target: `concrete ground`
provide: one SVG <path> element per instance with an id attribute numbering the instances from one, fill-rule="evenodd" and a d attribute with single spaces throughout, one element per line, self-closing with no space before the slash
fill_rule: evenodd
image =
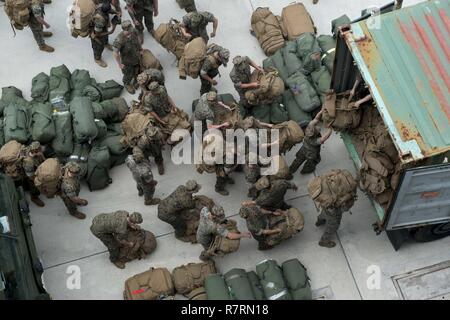
<path id="1" fill-rule="evenodd" d="M 166 267 L 170 270 L 179 265 L 197 261 L 202 246 L 184 243 L 175 239 L 172 228 L 157 218 L 156 207 L 146 207 L 138 196 L 131 176 L 125 166 L 112 169 L 113 184 L 104 190 L 91 193 L 84 187 L 80 195 L 89 200 L 89 205 L 82 210 L 87 214 L 87 220 L 79 221 L 69 217 L 60 199 L 46 200 L 46 207 L 41 209 L 31 205 L 31 212 L 36 243 L 45 268 L 44 277 L 47 289 L 54 299 L 121 299 L 124 281 L 129 277 L 152 267 Z M 337 236 L 338 244 L 333 250 L 317 246 L 322 230 L 314 226 L 317 213 L 315 206 L 306 194 L 306 184 L 313 175 L 303 176 L 296 174 L 294 181 L 299 187 L 298 192 L 288 194 L 289 203 L 301 210 L 305 217 L 305 230 L 271 251 L 258 251 L 254 239 L 242 239 L 239 252 L 216 260 L 218 268 L 224 272 L 234 267 L 251 269 L 263 259 L 275 259 L 280 262 L 298 257 L 308 269 L 315 298 L 320 299 L 436 299 L 448 297 L 450 286 L 449 282 L 450 238 L 424 244 L 409 242 L 395 253 L 385 233 L 376 236 L 371 226 L 376 219 L 374 210 L 366 196 L 361 193 L 351 215 L 345 214 Z M 93 77 L 100 81 L 110 79 L 121 80 L 121 74 L 110 52 L 106 51 L 103 56 L 110 68 L 103 69 L 94 64 L 89 39 L 72 39 L 66 26 L 67 9 L 71 0 L 55 0 L 53 4 L 46 6 L 46 17 L 55 35 L 47 41 L 57 49 L 53 54 L 42 53 L 37 49 L 30 30 L 19 31 L 14 39 L 5 14 L 0 12 L 0 37 L 3 41 L 0 53 L 0 86 L 16 85 L 29 97 L 32 77 L 40 72 L 49 72 L 51 67 L 64 63 L 71 69 L 88 69 Z M 144 260 L 128 263 L 125 270 L 120 270 L 110 263 L 105 248 L 89 231 L 92 218 L 98 213 L 115 211 L 119 209 L 142 212 L 144 217 L 143 227 L 157 235 L 158 248 Z M 230 49 L 232 55 L 248 55 L 261 64 L 264 55 L 257 42 L 249 33 L 251 12 L 259 6 L 269 6 L 275 14 L 281 14 L 281 8 L 293 1 L 289 0 L 196 0 L 199 10 L 208 10 L 215 14 L 220 21 L 217 35 L 214 41 Z M 237 215 L 241 201 L 245 199 L 246 189 L 243 174 L 234 174 L 237 183 L 226 198 L 213 191 L 214 175 L 198 175 L 191 165 L 176 166 L 172 163 L 166 150 L 167 173 L 161 177 L 155 173 L 158 182 L 156 196 L 163 198 L 188 179 L 197 179 L 203 186 L 201 193 L 211 197 L 225 208 L 227 215 L 236 217 L 240 230 L 246 230 L 245 222 Z M 198 97 L 199 81 L 190 79 L 186 81 L 179 80 L 174 56 L 168 53 L 146 33 L 144 47 L 151 49 L 163 64 L 168 91 L 178 105 L 189 113 L 192 100 Z M 386 4 L 387 0 L 320 0 L 317 6 L 309 0 L 304 3 L 311 14 L 320 33 L 330 33 L 330 20 L 345 13 L 356 18 L 364 7 Z M 356 172 L 340 137 L 335 134 L 322 149 L 322 160 L 314 174 L 320 174 L 332 168 L 344 168 Z M 156 19 L 156 26 L 172 17 L 180 19 L 184 13 L 173 0 L 160 1 L 160 14 Z M 218 88 L 219 92 L 236 94 L 229 78 L 231 62 L 226 70 L 222 68 Z M 81 288 L 70 289 L 71 278 L 72 266 L 80 267 L 81 274 Z M 405 7 L 420 1 L 404 0 Z M 291 162 L 296 148 L 287 157 Z M 137 99 L 126 94 L 127 99 Z"/>

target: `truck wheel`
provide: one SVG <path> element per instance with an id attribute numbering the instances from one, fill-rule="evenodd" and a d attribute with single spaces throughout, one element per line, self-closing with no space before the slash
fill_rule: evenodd
<path id="1" fill-rule="evenodd" d="M 417 230 L 414 234 L 414 239 L 419 242 L 427 242 L 437 240 L 445 237 L 450 235 L 450 222 L 448 223 L 432 225 L 431 225 L 419 228 Z"/>

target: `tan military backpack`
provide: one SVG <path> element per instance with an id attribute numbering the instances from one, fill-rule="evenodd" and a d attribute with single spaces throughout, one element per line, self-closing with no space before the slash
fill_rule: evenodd
<path id="1" fill-rule="evenodd" d="M 218 272 L 217 271 L 213 260 L 209 260 L 209 261 L 201 263 L 191 263 L 177 267 L 172 271 L 172 275 L 175 288 L 177 293 L 182 294 L 187 294 L 196 288 L 203 287 L 207 276 L 210 274 L 214 274 Z"/>
<path id="2" fill-rule="evenodd" d="M 20 180 L 23 176 L 22 162 L 23 158 L 23 153 L 24 149 L 22 144 L 14 140 L 12 140 L 7 143 L 1 147 L 0 152 L 0 165 L 3 167 L 5 174 L 14 180 Z"/>
<path id="3" fill-rule="evenodd" d="M 289 121 L 273 126 L 273 129 L 279 129 L 279 136 L 280 154 L 288 151 L 297 144 L 302 142 L 304 138 L 304 133 L 299 124 L 293 120 L 289 120 Z"/>
<path id="4" fill-rule="evenodd" d="M 219 235 L 217 235 L 211 244 L 208 250 L 208 253 L 213 256 L 223 256 L 230 253 L 234 252 L 238 250 L 240 246 L 240 239 L 228 239 L 227 237 L 223 237 Z M 226 226 L 227 230 L 237 233 L 239 232 L 236 226 L 236 221 L 231 219 L 227 219 Z"/>
<path id="5" fill-rule="evenodd" d="M 204 61 L 206 57 L 207 47 L 206 43 L 203 38 L 198 37 L 187 43 L 185 47 L 183 55 L 180 60 L 179 65 L 179 73 L 180 79 L 186 79 L 186 75 L 194 79 L 198 78 Z"/>
<path id="6" fill-rule="evenodd" d="M 251 82 L 257 82 L 260 84 L 259 88 L 251 90 L 246 91 L 245 96 L 248 102 L 253 105 L 266 104 L 272 103 L 275 99 L 283 94 L 285 90 L 285 86 L 284 82 L 278 74 L 278 70 L 271 69 L 263 72 L 256 70 L 252 73 Z"/>
<path id="7" fill-rule="evenodd" d="M 148 69 L 152 69 L 163 70 L 163 69 L 160 62 L 155 56 L 149 49 L 144 49 L 142 50 L 141 59 L 141 72 L 143 72 Z"/>
<path id="8" fill-rule="evenodd" d="M 60 189 L 61 180 L 62 176 L 62 168 L 58 159 L 56 158 L 49 158 L 39 165 L 36 171 L 35 176 L 34 182 L 39 191 L 45 195 L 49 198 L 53 198 L 57 194 Z"/>
<path id="9" fill-rule="evenodd" d="M 10 20 L 11 24 L 15 29 L 19 30 L 23 30 L 23 28 L 29 25 L 30 18 L 31 14 L 30 5 L 31 7 L 32 0 L 5 0 L 5 11 Z"/>
<path id="10" fill-rule="evenodd" d="M 258 7 L 253 13 L 251 19 L 251 25 L 254 32 L 265 54 L 269 56 L 273 54 L 279 49 L 283 47 L 285 43 L 283 32 L 280 22 L 275 15 L 271 12 L 269 8 L 265 7 Z"/>
<path id="11" fill-rule="evenodd" d="M 161 295 L 165 295 L 170 296 L 174 295 L 174 284 L 170 272 L 165 268 L 150 268 L 149 270 L 134 276 L 126 280 L 125 284 L 124 297 L 125 300 L 156 300 Z"/>
<path id="12" fill-rule="evenodd" d="M 176 56 L 178 61 L 182 57 L 186 43 L 188 42 L 188 39 L 184 37 L 181 31 L 180 22 L 174 19 L 170 19 L 169 23 L 161 23 L 155 31 L 155 40 L 162 46 L 167 50 L 172 53 Z"/>
<path id="13" fill-rule="evenodd" d="M 350 92 L 344 92 L 344 93 L 337 95 L 333 93 L 326 96 L 324 104 L 323 120 L 326 126 L 331 126 L 338 131 L 357 128 L 360 125 L 362 117 L 362 110 L 360 107 L 356 107 L 354 102 L 350 102 L 348 100 Z"/>
<path id="14" fill-rule="evenodd" d="M 130 146 L 135 146 L 140 136 L 144 133 L 146 128 L 150 125 L 150 121 L 151 117 L 150 115 L 144 115 L 138 112 L 129 113 L 125 118 L 122 123 L 122 127 L 124 135 L 122 142 Z"/>
<path id="15" fill-rule="evenodd" d="M 81 37 L 86 37 L 90 34 L 91 30 L 91 23 L 93 19 L 96 9 L 96 5 L 93 0 L 74 0 L 72 7 L 69 13 L 69 21 L 71 28 L 71 34 L 74 38 Z"/>

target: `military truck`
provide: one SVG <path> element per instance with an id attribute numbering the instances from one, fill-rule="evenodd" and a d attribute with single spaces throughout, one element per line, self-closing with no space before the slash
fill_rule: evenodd
<path id="1" fill-rule="evenodd" d="M 331 88 L 339 95 L 352 89 L 357 78 L 361 79 L 363 86 L 371 96 L 372 107 L 376 108 L 387 131 L 398 153 L 400 174 L 397 186 L 393 189 L 390 201 L 383 207 L 375 197 L 370 197 L 376 209 L 377 220 L 374 226 L 376 232 L 386 231 L 396 251 L 405 240 L 411 237 L 418 241 L 430 241 L 450 235 L 450 165 L 448 161 L 450 154 L 450 96 L 449 92 L 448 35 L 447 24 L 450 14 L 450 2 L 431 0 L 409 7 L 382 14 L 374 19 L 367 19 L 370 14 L 341 27 L 337 38 L 336 53 Z M 341 133 L 342 138 L 356 167 L 359 171 L 363 163 L 364 147 L 358 140 L 355 130 L 348 130 Z"/>
<path id="2" fill-rule="evenodd" d="M 7 176 L 0 173 L 0 300 L 51 299 L 45 289 L 42 280 L 43 268 L 41 262 L 38 257 L 32 233 L 29 212 L 29 208 L 22 188 L 17 188 L 12 180 Z"/>

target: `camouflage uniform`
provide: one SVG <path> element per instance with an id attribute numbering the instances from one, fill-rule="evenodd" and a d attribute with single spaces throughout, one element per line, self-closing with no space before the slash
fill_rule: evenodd
<path id="1" fill-rule="evenodd" d="M 216 169 L 216 178 L 215 191 L 225 196 L 229 195 L 229 193 L 225 188 L 227 184 L 232 184 L 236 183 L 234 181 L 229 175 L 233 170 L 237 166 L 233 165 L 221 164 L 217 164 L 215 165 Z"/>
<path id="2" fill-rule="evenodd" d="M 285 203 L 284 198 L 286 193 L 288 189 L 295 189 L 296 187 L 295 185 L 286 180 L 281 179 L 277 179 L 270 182 L 269 188 L 264 189 L 260 191 L 256 199 L 256 204 L 260 206 L 265 209 L 273 211 L 280 209 L 285 210 L 291 207 Z"/>
<path id="3" fill-rule="evenodd" d="M 71 161 L 67 166 L 65 173 L 62 179 L 60 196 L 70 214 L 77 217 L 80 216 L 80 212 L 78 212 L 77 207 L 77 203 L 71 200 L 78 197 L 81 189 L 78 173 L 79 174 L 81 169 L 79 165 Z M 72 177 L 69 176 L 69 170 L 74 170 L 72 171 L 78 175 Z"/>
<path id="4" fill-rule="evenodd" d="M 214 22 L 215 16 L 209 12 L 204 12 L 191 12 L 185 15 L 182 19 L 182 23 L 186 28 L 188 32 L 192 35 L 192 39 L 199 37 L 202 37 L 207 44 L 209 37 L 206 28 L 208 24 Z"/>
<path id="5" fill-rule="evenodd" d="M 240 88 L 241 84 L 247 84 L 251 82 L 251 78 L 250 59 L 246 56 L 241 57 L 239 56 L 233 59 L 234 66 L 230 73 L 230 77 L 233 83 L 236 90 L 239 94 L 240 100 L 240 104 L 246 109 L 252 107 L 248 103 L 245 97 L 245 92 L 249 90 Z"/>
<path id="6" fill-rule="evenodd" d="M 45 44 L 43 33 L 43 27 L 41 23 L 35 17 L 39 17 L 43 18 L 45 14 L 43 1 L 39 0 L 33 0 L 31 4 L 31 12 L 30 17 L 29 26 L 37 43 L 39 47 L 43 47 Z"/>
<path id="7" fill-rule="evenodd" d="M 109 19 L 109 14 L 102 11 L 100 7 L 97 9 L 93 18 L 93 29 L 95 34 L 108 33 L 108 28 L 110 24 Z M 97 36 L 94 38 L 91 37 L 91 43 L 94 54 L 94 60 L 101 60 L 102 54 L 105 48 L 108 43 L 108 35 L 101 36 Z"/>
<path id="8" fill-rule="evenodd" d="M 322 210 L 318 218 L 317 226 L 321 225 L 325 223 L 325 231 L 321 238 L 320 242 L 328 242 L 332 240 L 332 238 L 339 228 L 342 219 L 343 209 L 334 207 L 323 209 Z"/>
<path id="9" fill-rule="evenodd" d="M 155 90 L 152 90 L 144 96 L 144 110 L 148 112 L 155 112 L 161 119 L 168 115 L 171 111 L 171 105 L 169 101 L 169 97 L 165 87 L 160 85 L 156 86 L 155 81 L 150 88 Z"/>
<path id="10" fill-rule="evenodd" d="M 321 137 L 320 132 L 316 127 L 310 124 L 305 131 L 305 135 L 302 146 L 296 154 L 296 158 L 291 165 L 289 169 L 290 169 L 291 174 L 295 173 L 302 164 L 306 161 L 304 166 L 301 171 L 301 173 L 310 173 L 314 171 L 317 164 L 321 161 L 320 152 L 321 145 L 320 140 Z"/>
<path id="11" fill-rule="evenodd" d="M 217 235 L 224 237 L 227 237 L 228 231 L 225 226 L 219 223 L 212 221 L 209 217 L 210 210 L 205 206 L 201 211 L 199 225 L 197 231 L 197 242 L 202 245 L 205 250 L 208 250 L 211 244 L 214 240 Z"/>
<path id="12" fill-rule="evenodd" d="M 160 70 L 151 68 L 147 69 L 140 73 L 137 77 L 137 81 L 140 86 L 142 90 L 142 91 L 139 97 L 140 101 L 145 93 L 145 92 L 149 91 L 149 84 L 153 82 L 157 82 L 160 85 L 164 86 L 165 84 L 165 79 L 164 75 Z"/>
<path id="13" fill-rule="evenodd" d="M 253 199 L 257 198 L 257 190 L 255 186 L 254 185 L 261 176 L 261 169 L 259 165 L 257 164 L 246 164 L 244 167 L 245 179 L 247 183 L 249 188 L 247 196 Z"/>
<path id="14" fill-rule="evenodd" d="M 270 222 L 267 214 L 263 214 L 258 206 L 254 205 L 249 207 L 245 206 L 241 207 L 239 215 L 246 220 L 247 229 L 250 231 L 253 237 L 258 243 L 258 249 L 261 250 L 269 249 L 278 243 L 275 242 L 269 245 L 267 242 L 267 236 L 262 231 L 271 229 Z"/>
<path id="15" fill-rule="evenodd" d="M 208 76 L 213 79 L 218 75 L 219 75 L 219 69 L 218 69 L 221 64 L 221 62 L 216 60 L 213 56 L 208 56 L 205 60 L 202 66 L 201 70 L 201 74 L 209 75 Z M 201 82 L 201 86 L 200 93 L 202 95 L 211 91 L 213 87 L 212 88 L 212 84 L 208 81 L 200 77 Z"/>
<path id="16" fill-rule="evenodd" d="M 42 152 L 32 155 L 30 151 L 38 151 L 41 147 L 39 142 L 33 142 L 30 146 L 26 153 L 27 154 L 24 158 L 22 162 L 23 169 L 26 177 L 24 180 L 25 188 L 29 190 L 32 200 L 37 198 L 40 194 L 39 190 L 36 187 L 34 183 L 34 178 L 36 170 L 40 164 L 41 164 L 45 161 L 45 157 L 43 156 Z"/>
<path id="17" fill-rule="evenodd" d="M 195 3 L 195 0 L 176 0 L 177 2 L 180 6 L 180 8 L 185 9 L 185 10 L 187 13 L 195 11 L 197 11 Z"/>
<path id="18" fill-rule="evenodd" d="M 127 38 L 123 32 L 118 35 L 113 44 L 113 47 L 117 49 L 120 54 L 121 59 L 121 63 L 124 65 L 124 69 L 122 69 L 123 77 L 123 83 L 126 85 L 131 85 L 133 81 L 135 81 L 140 71 L 140 62 L 141 56 L 140 54 L 141 46 L 138 34 L 136 30 L 131 28 L 131 35 Z"/>
<path id="19" fill-rule="evenodd" d="M 202 133 L 203 135 L 208 128 L 208 125 L 213 123 L 214 119 L 214 108 L 213 104 L 217 102 L 217 94 L 214 92 L 209 92 L 202 95 L 199 100 L 197 104 L 193 116 L 194 121 L 202 121 Z"/>
<path id="20" fill-rule="evenodd" d="M 173 226 L 175 230 L 175 237 L 181 237 L 185 236 L 187 226 L 185 222 L 180 215 L 181 211 L 192 209 L 196 207 L 196 203 L 193 197 L 193 193 L 199 192 L 200 186 L 194 180 L 190 180 L 185 185 L 181 185 L 173 192 L 167 197 L 161 201 L 158 207 L 158 218 L 163 221 Z"/>
<path id="21" fill-rule="evenodd" d="M 151 169 L 151 165 L 149 160 L 144 158 L 143 152 L 135 148 L 133 151 L 133 155 L 128 156 L 125 161 L 127 166 L 132 173 L 133 177 L 136 182 L 138 191 L 140 196 L 144 196 L 146 206 L 147 205 L 156 204 L 159 199 L 153 199 L 155 191 L 155 187 L 157 183 L 154 179 Z"/>
<path id="22" fill-rule="evenodd" d="M 135 18 L 140 24 L 134 27 L 142 34 L 144 29 L 144 22 L 147 29 L 150 32 L 154 30 L 153 13 L 154 10 L 153 5 L 153 0 L 125 0 L 127 6 L 132 6 L 135 14 Z"/>
<path id="23" fill-rule="evenodd" d="M 155 163 L 159 166 L 163 165 L 163 158 L 162 154 L 163 142 L 163 137 L 161 132 L 158 127 L 153 126 L 146 129 L 145 133 L 138 139 L 137 143 L 137 147 L 143 151 L 145 159 L 147 159 L 150 157 L 154 157 Z"/>

